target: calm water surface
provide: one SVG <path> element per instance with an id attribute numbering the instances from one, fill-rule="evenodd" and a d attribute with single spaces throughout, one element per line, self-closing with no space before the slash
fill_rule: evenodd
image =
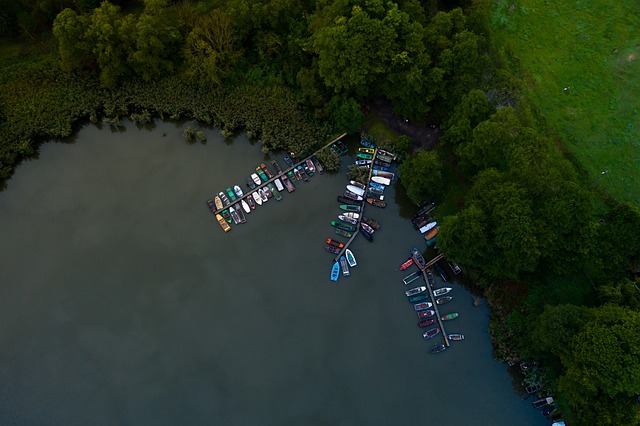
<path id="1" fill-rule="evenodd" d="M 544 425 L 544 418 L 513 392 L 505 365 L 495 362 L 487 333 L 488 309 L 473 306 L 470 294 L 454 283 L 454 299 L 444 311 L 460 311 L 460 318 L 450 322 L 449 332 L 463 332 L 467 338 L 440 355 L 430 355 L 407 300 L 398 267 L 408 256 L 410 246 L 425 247 L 409 221 L 400 217 L 395 203 L 383 211 L 370 207 L 367 213 L 384 225 L 372 244 L 359 237 L 352 247 L 360 265 L 335 285 L 328 280 L 332 257 L 324 251 L 323 240 L 334 235 L 329 223 L 339 213 L 335 199 L 347 183 L 344 174 L 317 176 L 280 202 L 271 201 L 248 216 L 248 223 L 224 235 L 204 202 L 216 192 L 244 180 L 265 157 L 241 136 L 232 144 L 223 143 L 216 130 L 208 131 L 208 144 L 186 145 L 175 124 L 159 123 L 153 132 L 130 125 L 121 134 L 90 126 L 81 129 L 74 144 L 45 144 L 38 160 L 23 164 L 0 197 L 0 425 L 73 425 L 403 425 L 428 424 L 471 425 Z"/>

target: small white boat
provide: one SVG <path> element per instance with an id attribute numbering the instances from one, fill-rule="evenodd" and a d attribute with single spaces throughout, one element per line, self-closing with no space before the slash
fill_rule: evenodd
<path id="1" fill-rule="evenodd" d="M 260 196 L 263 202 L 267 202 L 269 199 L 269 198 L 266 191 L 262 188 L 258 190 Z"/>
<path id="2" fill-rule="evenodd" d="M 355 164 L 360 166 L 364 166 L 369 165 L 372 163 L 372 160 L 359 160 L 355 161 Z"/>
<path id="3" fill-rule="evenodd" d="M 243 209 L 247 214 L 251 213 L 251 209 L 248 203 L 243 199 L 242 201 L 241 199 L 241 204 Z"/>
<path id="4" fill-rule="evenodd" d="M 419 229 L 422 234 L 423 234 L 429 231 L 437 225 L 437 222 L 433 221 L 435 222 L 431 222 L 425 225 Z"/>
<path id="5" fill-rule="evenodd" d="M 359 196 L 363 196 L 364 195 L 365 189 L 359 187 L 354 185 L 349 184 L 348 186 L 347 184 L 347 190 L 351 191 L 353 193 Z"/>
<path id="6" fill-rule="evenodd" d="M 363 222 L 361 222 L 360 225 L 362 229 L 363 229 L 370 234 L 373 234 L 375 231 L 372 227 L 367 224 Z"/>
<path id="7" fill-rule="evenodd" d="M 460 341 L 464 340 L 464 334 L 454 333 L 453 334 L 449 334 L 448 337 L 449 340 Z"/>
<path id="8" fill-rule="evenodd" d="M 256 173 L 252 173 L 250 177 L 256 185 L 261 185 L 262 182 L 260 178 Z"/>
<path id="9" fill-rule="evenodd" d="M 239 185 L 234 185 L 233 189 L 236 195 L 240 198 L 244 196 L 244 194 L 242 190 Z"/>
<path id="10" fill-rule="evenodd" d="M 342 214 L 346 217 L 357 219 L 360 217 L 360 214 L 355 212 L 346 212 Z"/>
<path id="11" fill-rule="evenodd" d="M 285 190 L 284 186 L 280 180 L 279 178 L 276 178 L 274 182 L 276 187 L 279 192 L 283 192 Z"/>
<path id="12" fill-rule="evenodd" d="M 338 219 L 344 222 L 352 224 L 357 224 L 358 220 L 354 218 L 348 217 L 344 215 L 338 215 Z"/>
<path id="13" fill-rule="evenodd" d="M 389 178 L 380 176 L 374 176 L 371 178 L 371 182 L 372 181 L 379 184 L 388 186 L 389 184 L 390 186 L 391 181 Z"/>
<path id="14" fill-rule="evenodd" d="M 346 258 L 348 263 L 350 267 L 355 267 L 357 264 L 355 257 L 350 249 L 346 249 L 345 252 Z"/>
<path id="15" fill-rule="evenodd" d="M 446 287 L 442 288 L 440 288 L 433 290 L 433 295 L 436 297 L 444 295 L 448 293 L 452 290 L 452 288 Z"/>
<path id="16" fill-rule="evenodd" d="M 426 286 L 419 286 L 406 291 L 405 293 L 407 297 L 409 297 L 423 292 L 426 291 Z"/>
<path id="17" fill-rule="evenodd" d="M 262 199 L 258 191 L 256 191 L 252 193 L 252 196 L 255 201 L 256 204 L 258 205 L 262 205 Z"/>

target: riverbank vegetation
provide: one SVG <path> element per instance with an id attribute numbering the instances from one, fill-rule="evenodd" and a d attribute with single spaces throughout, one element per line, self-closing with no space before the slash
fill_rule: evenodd
<path id="1" fill-rule="evenodd" d="M 628 115 L 638 98 L 627 96 L 593 122 L 594 111 L 582 94 L 598 85 L 572 83 L 568 94 L 561 89 L 567 77 L 588 54 L 579 52 L 568 64 L 558 60 L 559 51 L 542 21 L 528 21 L 527 1 L 510 5 L 479 0 L 451 2 L 386 1 L 213 0 L 201 2 L 157 0 L 100 2 L 93 0 L 32 3 L 24 1 L 1 2 L 0 89 L 0 179 L 8 179 L 22 159 L 35 156 L 39 141 L 69 136 L 85 120 L 118 128 L 124 118 L 147 124 L 155 117 L 218 126 L 226 138 L 242 131 L 263 144 L 263 151 L 288 149 L 299 156 L 310 153 L 338 131 L 358 131 L 366 121 L 368 101 L 383 99 L 397 116 L 412 123 L 438 122 L 444 133 L 436 150 L 430 151 L 389 129 L 372 112 L 370 132 L 405 158 L 399 172 L 408 197 L 417 204 L 436 199 L 441 223 L 439 248 L 463 267 L 468 278 L 486 293 L 492 308 L 492 332 L 498 358 L 505 360 L 518 356 L 541 361 L 530 381 L 542 381 L 552 388 L 569 424 L 639 424 L 640 406 L 633 401 L 640 392 L 639 284 L 635 274 L 640 264 L 640 215 L 627 188 L 593 183 L 597 168 L 591 160 L 606 153 L 608 163 L 627 171 L 624 182 L 635 182 L 637 170 L 631 172 L 634 118 Z M 595 136 L 623 141 L 626 148 L 615 154 Z M 609 38 L 619 40 L 615 15 L 606 14 Z M 620 76 L 629 75 L 637 61 L 613 64 Z M 186 139 L 205 141 L 197 127 L 185 128 Z M 327 150 L 322 159 L 330 169 L 339 163 Z M 552 6 L 556 18 L 572 20 L 571 13 Z M 609 121 L 616 122 L 622 133 L 604 133 Z M 575 34 L 589 34 L 593 14 Z M 537 64 L 549 50 L 551 60 L 543 71 Z M 586 17 L 592 9 L 583 3 L 574 6 Z M 620 80 L 602 88 L 616 94 Z M 637 11 L 623 1 L 624 11 L 637 17 Z M 517 45 L 504 41 L 516 33 L 520 41 Z M 637 89 L 633 78 L 627 88 Z"/>

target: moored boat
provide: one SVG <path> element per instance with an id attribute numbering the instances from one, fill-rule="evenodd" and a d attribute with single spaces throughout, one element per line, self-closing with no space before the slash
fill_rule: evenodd
<path id="1" fill-rule="evenodd" d="M 452 290 L 452 288 L 446 287 L 442 288 L 440 288 L 433 290 L 433 294 L 435 298 L 436 297 L 444 295 L 448 293 Z"/>
<path id="2" fill-rule="evenodd" d="M 337 228 L 335 228 L 335 233 L 338 235 L 343 236 L 350 239 L 353 234 L 350 232 Z"/>
<path id="3" fill-rule="evenodd" d="M 440 332 L 439 328 L 433 328 L 423 333 L 423 337 L 426 339 L 430 339 L 434 337 Z"/>
<path id="4" fill-rule="evenodd" d="M 212 213 L 215 213 L 216 208 L 213 201 L 209 199 L 207 202 L 208 207 Z"/>
<path id="5" fill-rule="evenodd" d="M 403 281 L 404 285 L 407 285 L 416 280 L 420 278 L 421 272 L 419 271 L 417 271 L 413 273 L 404 278 L 403 277 Z"/>
<path id="6" fill-rule="evenodd" d="M 252 195 L 250 195 L 246 197 L 246 200 L 249 205 L 249 206 L 253 211 L 256 207 L 256 205 L 254 199 Z"/>
<path id="7" fill-rule="evenodd" d="M 409 259 L 403 263 L 399 269 L 400 271 L 404 270 L 408 268 L 412 265 L 414 264 L 414 262 L 413 258 L 411 258 Z"/>
<path id="8" fill-rule="evenodd" d="M 312 177 L 316 170 L 315 166 L 312 160 L 311 159 L 307 159 L 305 162 L 309 170 L 308 174 Z"/>
<path id="9" fill-rule="evenodd" d="M 252 173 L 250 177 L 252 177 L 251 178 L 255 184 L 256 185 L 261 185 L 262 182 L 261 179 L 257 173 Z"/>
<path id="10" fill-rule="evenodd" d="M 340 272 L 340 266 L 339 262 L 335 262 L 332 268 L 331 275 L 331 280 L 334 281 L 338 281 L 339 276 Z"/>
<path id="11" fill-rule="evenodd" d="M 451 269 L 455 275 L 459 274 L 461 272 L 461 268 L 459 267 L 455 261 L 451 260 L 447 260 L 447 262 Z"/>
<path id="12" fill-rule="evenodd" d="M 273 167 L 277 174 L 281 174 L 282 173 L 282 169 L 281 168 L 277 162 L 276 160 L 272 160 L 271 163 Z"/>
<path id="13" fill-rule="evenodd" d="M 256 188 L 256 184 L 255 183 L 251 177 L 248 177 L 246 180 L 246 185 L 252 190 Z"/>
<path id="14" fill-rule="evenodd" d="M 344 197 L 351 199 L 353 201 L 362 201 L 363 197 L 352 192 L 348 190 L 346 190 L 344 194 Z"/>
<path id="15" fill-rule="evenodd" d="M 350 274 L 349 268 L 347 262 L 346 258 L 344 255 L 340 257 L 340 263 L 342 270 L 343 277 L 344 276 L 349 276 Z"/>
<path id="16" fill-rule="evenodd" d="M 283 192 L 285 189 L 283 184 L 280 179 L 281 178 L 276 178 L 274 181 L 274 183 L 278 191 Z"/>
<path id="17" fill-rule="evenodd" d="M 436 323 L 436 320 L 434 319 L 426 319 L 418 322 L 418 326 L 421 328 L 424 328 L 432 325 Z"/>
<path id="18" fill-rule="evenodd" d="M 373 242 L 373 236 L 362 228 L 360 228 L 360 232 L 369 242 Z"/>
<path id="19" fill-rule="evenodd" d="M 427 241 L 435 237 L 439 231 L 439 227 L 436 226 L 429 231 L 428 231 L 424 237 L 425 240 Z"/>
<path id="20" fill-rule="evenodd" d="M 393 179 L 395 176 L 395 174 L 391 172 L 387 171 L 378 170 L 374 169 L 371 173 L 375 176 L 379 176 L 384 177 L 389 179 Z"/>
<path id="21" fill-rule="evenodd" d="M 374 149 L 375 147 L 372 143 L 363 138 L 361 138 L 360 144 L 365 147 L 368 148 Z"/>
<path id="22" fill-rule="evenodd" d="M 373 234 L 374 232 L 374 231 L 370 226 L 365 223 L 361 222 L 360 225 L 362 229 L 363 229 L 370 234 Z"/>
<path id="23" fill-rule="evenodd" d="M 257 174 L 263 182 L 269 181 L 267 176 L 261 168 L 260 166 L 259 166 L 255 168 L 255 170 Z"/>
<path id="24" fill-rule="evenodd" d="M 342 214 L 346 217 L 354 218 L 355 219 L 359 219 L 360 215 L 359 213 L 355 212 L 346 212 Z"/>
<path id="25" fill-rule="evenodd" d="M 428 308 L 432 307 L 432 303 L 427 302 L 428 307 L 427 310 L 423 310 L 418 312 L 417 315 L 419 319 L 429 318 L 435 315 L 435 311 L 431 309 Z M 436 319 L 433 319 L 434 323 L 436 322 Z"/>
<path id="26" fill-rule="evenodd" d="M 375 159 L 374 162 L 375 165 L 378 165 L 384 167 L 390 167 L 391 165 L 390 163 L 379 159 Z"/>
<path id="27" fill-rule="evenodd" d="M 433 221 L 419 228 L 419 231 L 423 234 L 429 231 L 434 228 L 437 224 L 437 222 L 435 221 Z"/>
<path id="28" fill-rule="evenodd" d="M 417 294 L 422 293 L 426 291 L 426 286 L 419 286 L 406 291 L 405 292 L 405 293 L 407 297 L 412 296 Z"/>
<path id="29" fill-rule="evenodd" d="M 221 210 L 224 207 L 221 199 L 219 195 L 216 195 L 214 198 L 215 205 L 217 210 Z"/>
<path id="30" fill-rule="evenodd" d="M 444 282 L 448 281 L 448 275 L 444 270 L 439 264 L 437 261 L 434 265 L 435 269 L 437 270 Z"/>
<path id="31" fill-rule="evenodd" d="M 367 191 L 368 196 L 371 195 L 381 195 L 383 194 L 383 190 L 374 187 L 370 187 L 367 189 L 368 193 Z"/>
<path id="32" fill-rule="evenodd" d="M 358 160 L 354 162 L 356 163 L 355 164 L 359 166 L 370 166 L 372 162 L 372 160 Z"/>
<path id="33" fill-rule="evenodd" d="M 265 192 L 269 189 L 265 187 L 266 188 L 260 188 L 258 191 L 260 197 L 263 203 L 268 201 L 269 199 L 267 192 Z"/>
<path id="34" fill-rule="evenodd" d="M 375 149 L 374 148 L 362 147 L 357 149 L 359 150 L 357 151 L 370 154 L 374 154 L 375 153 Z"/>
<path id="35" fill-rule="evenodd" d="M 386 201 L 381 200 L 371 197 L 366 199 L 367 203 L 368 203 L 376 207 L 383 208 L 387 207 L 386 206 Z"/>
<path id="36" fill-rule="evenodd" d="M 337 199 L 337 201 L 341 203 L 350 204 L 357 200 L 343 196 L 338 196 Z"/>
<path id="37" fill-rule="evenodd" d="M 231 215 L 234 224 L 238 224 L 241 222 L 238 214 L 233 206 L 232 206 L 230 207 L 229 208 L 229 212 Z"/>
<path id="38" fill-rule="evenodd" d="M 384 191 L 386 188 L 386 186 L 372 181 L 370 182 L 369 183 L 369 187 L 372 188 L 377 189 L 381 191 Z"/>
<path id="39" fill-rule="evenodd" d="M 331 245 L 326 245 L 325 247 L 327 251 L 333 254 L 337 254 L 336 255 L 340 253 L 341 249 L 335 246 Z"/>
<path id="40" fill-rule="evenodd" d="M 294 165 L 294 163 L 291 157 L 287 156 L 285 156 L 284 159 L 287 164 L 291 167 L 295 166 Z"/>
<path id="41" fill-rule="evenodd" d="M 373 155 L 368 153 L 359 153 L 355 156 L 358 158 L 365 160 L 369 160 L 373 159 Z"/>
<path id="42" fill-rule="evenodd" d="M 228 210 L 226 209 L 221 212 L 222 217 L 225 219 L 228 224 L 232 223 L 232 218 Z"/>
<path id="43" fill-rule="evenodd" d="M 464 335 L 462 334 L 456 333 L 452 333 L 447 336 L 449 340 L 456 341 L 460 341 L 464 340 Z"/>
<path id="44" fill-rule="evenodd" d="M 282 181 L 285 187 L 289 193 L 293 192 L 295 190 L 295 186 L 292 184 L 287 176 L 283 174 L 282 177 Z"/>
<path id="45" fill-rule="evenodd" d="M 344 222 L 351 224 L 356 225 L 358 221 L 357 219 L 346 216 L 343 214 L 339 215 L 338 214 L 338 219 Z"/>
<path id="46" fill-rule="evenodd" d="M 244 193 L 239 185 L 234 185 L 233 189 L 238 198 L 240 198 L 244 196 Z"/>
<path id="47" fill-rule="evenodd" d="M 447 348 L 445 344 L 436 344 L 430 349 L 430 353 L 435 354 L 445 351 Z"/>
<path id="48" fill-rule="evenodd" d="M 427 302 L 423 302 L 414 305 L 414 309 L 417 311 L 420 311 L 429 309 L 433 305 Z M 435 310 L 434 313 L 435 315 Z"/>
<path id="49" fill-rule="evenodd" d="M 302 175 L 300 169 L 296 168 L 297 169 L 293 169 L 294 174 L 297 180 L 302 181 Z"/>
<path id="50" fill-rule="evenodd" d="M 363 196 L 365 191 L 366 190 L 355 185 L 350 184 L 348 185 L 347 185 L 346 189 L 359 196 Z"/>
<path id="51" fill-rule="evenodd" d="M 344 231 L 352 232 L 356 230 L 355 226 L 346 223 L 335 221 L 331 221 L 331 225 L 339 229 L 346 230 Z"/>
<path id="52" fill-rule="evenodd" d="M 247 223 L 246 222 L 246 217 L 242 208 L 236 204 L 236 213 L 238 216 L 241 224 Z"/>
<path id="53" fill-rule="evenodd" d="M 263 202 L 259 190 L 256 191 L 251 194 L 255 202 L 258 206 L 262 205 Z"/>
<path id="54" fill-rule="evenodd" d="M 274 175 L 268 167 L 263 163 L 261 163 L 260 166 L 261 170 L 266 174 L 269 179 L 274 177 Z"/>
<path id="55" fill-rule="evenodd" d="M 334 240 L 330 238 L 328 238 L 326 242 L 328 244 L 339 248 L 343 248 L 344 246 L 344 244 L 336 240 Z"/>
<path id="56" fill-rule="evenodd" d="M 411 255 L 416 265 L 420 270 L 424 270 L 426 267 L 426 263 L 423 256 L 417 248 L 413 247 L 412 249 L 411 247 Z"/>
<path id="57" fill-rule="evenodd" d="M 389 169 L 389 167 L 386 167 L 375 165 L 373 167 L 374 170 L 381 171 L 388 171 Z"/>
<path id="58" fill-rule="evenodd" d="M 251 213 L 251 210 L 250 206 L 244 198 L 242 201 L 241 199 L 241 205 L 243 209 L 247 214 Z M 248 197 L 246 198 L 251 199 L 251 197 Z"/>
<path id="59" fill-rule="evenodd" d="M 371 179 L 372 182 L 387 186 L 390 185 L 391 181 L 390 179 L 385 177 L 379 176 L 373 176 Z"/>
<path id="60" fill-rule="evenodd" d="M 379 152 L 382 155 L 391 158 L 391 160 L 395 160 L 397 158 L 397 154 L 396 154 L 383 150 L 384 149 L 380 149 Z"/>
<path id="61" fill-rule="evenodd" d="M 279 192 L 272 183 L 268 183 L 267 186 L 270 191 L 276 199 L 278 201 L 282 200 L 282 198 L 283 198 Z"/>
<path id="62" fill-rule="evenodd" d="M 377 159 L 384 162 L 389 163 L 393 162 L 393 158 L 382 154 L 379 151 L 376 156 Z"/>
<path id="63" fill-rule="evenodd" d="M 441 319 L 442 321 L 451 320 L 456 318 L 460 315 L 456 312 L 452 313 L 449 313 L 442 316 L 441 315 Z"/>
<path id="64" fill-rule="evenodd" d="M 353 253 L 350 249 L 346 249 L 345 252 L 345 256 L 350 267 L 354 267 L 357 266 L 357 262 L 355 257 Z"/>
<path id="65" fill-rule="evenodd" d="M 227 187 L 226 190 L 228 196 L 231 201 L 235 201 L 236 200 L 236 196 L 231 187 Z"/>
<path id="66" fill-rule="evenodd" d="M 419 294 L 415 295 L 408 297 L 408 301 L 413 304 L 418 303 L 426 302 L 429 298 L 430 297 L 425 294 Z"/>
<path id="67" fill-rule="evenodd" d="M 324 169 L 321 163 L 320 162 L 317 158 L 313 157 L 312 159 L 317 170 L 319 174 L 324 174 Z"/>
<path id="68" fill-rule="evenodd" d="M 365 188 L 366 190 L 366 185 L 360 182 L 354 180 L 350 180 L 350 184 L 360 188 L 364 190 Z"/>
<path id="69" fill-rule="evenodd" d="M 218 195 L 222 202 L 224 207 L 229 206 L 230 204 L 229 198 L 222 191 L 218 193 Z"/>
<path id="70" fill-rule="evenodd" d="M 302 165 L 299 165 L 297 169 L 305 182 L 309 182 L 309 178 L 307 174 L 307 173 Z"/>
<path id="71" fill-rule="evenodd" d="M 339 207 L 341 210 L 349 212 L 360 212 L 361 208 L 360 206 L 352 204 L 341 204 Z"/>
<path id="72" fill-rule="evenodd" d="M 437 299 L 436 300 L 436 304 L 441 305 L 448 302 L 452 300 L 454 298 L 451 296 L 443 296 L 445 297 L 441 297 Z"/>
<path id="73" fill-rule="evenodd" d="M 219 224 L 224 231 L 225 232 L 229 232 L 231 229 L 231 227 L 227 222 L 220 214 L 216 214 L 216 218 Z"/>
<path id="74" fill-rule="evenodd" d="M 362 218 L 362 222 L 366 223 L 367 224 L 373 228 L 373 229 L 378 230 L 381 228 L 381 224 L 378 223 L 378 222 L 371 218 L 364 216 Z"/>

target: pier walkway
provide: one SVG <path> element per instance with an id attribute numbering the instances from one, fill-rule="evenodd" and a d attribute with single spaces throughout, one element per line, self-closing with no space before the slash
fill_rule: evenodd
<path id="1" fill-rule="evenodd" d="M 433 277 L 428 275 L 427 268 L 422 271 L 424 280 L 427 285 L 427 290 L 429 293 L 430 297 L 440 329 L 444 339 L 446 347 L 449 347 L 450 345 L 446 331 L 437 306 L 436 299 L 433 293 L 434 288 L 434 284 Z M 432 260 L 429 264 L 433 264 L 438 260 Z"/>
<path id="2" fill-rule="evenodd" d="M 365 200 L 366 192 L 366 188 L 363 196 L 363 200 L 359 203 L 361 203 L 360 215 L 357 221 L 356 225 L 356 229 L 353 234 L 349 239 L 344 245 L 344 246 L 337 255 L 334 259 L 334 262 L 337 262 L 344 253 L 349 247 L 349 246 L 355 239 L 359 232 L 360 224 L 364 215 L 364 211 L 366 203 L 366 198 Z M 373 160 L 372 161 L 369 173 L 367 180 L 367 186 L 371 179 L 373 171 Z M 377 146 L 374 151 L 373 158 L 375 160 L 378 150 Z"/>
<path id="3" fill-rule="evenodd" d="M 223 208 L 215 211 L 214 214 L 220 214 L 223 210 L 240 203 L 244 199 L 252 195 L 252 193 L 264 187 L 273 182 L 277 179 L 298 167 L 299 165 L 303 165 L 306 161 L 306 160 L 310 159 L 319 152 L 328 147 L 342 138 L 347 135 L 347 133 L 343 133 L 317 150 L 312 154 L 293 164 L 294 165 L 282 170 L 283 171 L 279 173 L 275 173 L 273 177 L 267 180 L 256 186 L 256 188 L 248 190 L 242 197 L 236 197 L 236 199 L 232 201 L 230 199 L 230 204 L 226 206 L 223 206 Z"/>

